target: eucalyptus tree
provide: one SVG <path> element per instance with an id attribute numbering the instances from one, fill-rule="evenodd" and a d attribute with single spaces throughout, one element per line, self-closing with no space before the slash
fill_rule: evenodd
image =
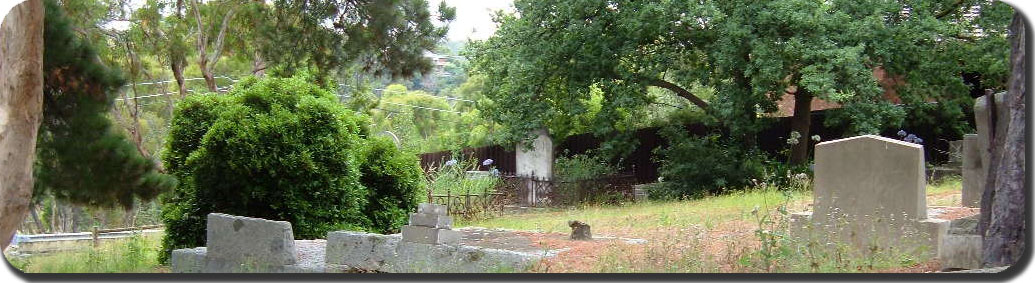
<path id="1" fill-rule="evenodd" d="M 34 182 L 33 170 L 35 142 L 42 119 L 43 73 L 43 52 L 44 6 L 41 0 L 30 0 L 13 7 L 0 24 L 0 94 L 0 160 L 4 167 L 0 172 L 0 250 L 6 249 L 15 231 L 21 223 L 29 209 Z"/>
<path id="2" fill-rule="evenodd" d="M 273 70 L 286 75 L 302 70 L 326 74 L 355 67 L 360 71 L 374 76 L 389 75 L 395 77 L 407 76 L 428 71 L 433 65 L 423 57 L 424 52 L 432 50 L 448 31 L 448 23 L 455 18 L 455 9 L 441 3 L 433 16 L 426 0 L 390 0 L 382 1 L 360 0 L 324 0 L 302 1 L 275 0 L 267 14 L 266 24 L 255 27 L 260 53 Z M 434 21 L 440 22 L 441 26 L 436 26 Z"/>

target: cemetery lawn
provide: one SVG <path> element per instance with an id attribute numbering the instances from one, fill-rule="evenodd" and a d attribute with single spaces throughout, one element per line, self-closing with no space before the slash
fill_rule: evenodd
<path id="1" fill-rule="evenodd" d="M 846 260 L 844 266 L 822 266 L 812 269 L 799 258 L 783 258 L 786 269 L 766 270 L 758 265 L 760 240 L 756 231 L 761 227 L 775 230 L 782 222 L 778 208 L 783 204 L 788 212 L 807 211 L 812 199 L 810 191 L 783 192 L 775 189 L 758 189 L 693 200 L 633 203 L 621 205 L 597 205 L 552 210 L 484 219 L 466 220 L 457 219 L 457 227 L 468 226 L 536 231 L 544 235 L 533 238 L 545 249 L 570 248 L 556 257 L 540 262 L 531 272 L 815 272 L 923 272 L 938 270 L 935 262 L 923 262 L 907 257 Z M 152 235 L 102 243 L 99 248 L 85 248 L 30 257 L 26 259 L 9 258 L 13 267 L 32 273 L 138 273 L 169 272 L 168 266 L 158 265 L 157 258 L 162 234 Z M 958 205 L 960 197 L 960 179 L 949 179 L 928 186 L 928 205 L 933 206 Z M 567 220 L 578 220 L 591 224 L 593 235 L 647 240 L 647 244 L 629 244 L 615 240 L 584 242 L 563 239 L 570 232 Z M 759 216 L 769 215 L 775 224 L 759 225 Z"/>
<path id="2" fill-rule="evenodd" d="M 932 261 L 923 262 L 908 255 L 890 255 L 877 258 L 862 258 L 848 259 L 835 265 L 815 264 L 802 257 L 765 255 L 760 252 L 761 238 L 757 232 L 761 230 L 785 231 L 786 217 L 778 211 L 782 205 L 791 213 L 809 210 L 812 200 L 811 191 L 784 191 L 766 188 L 683 201 L 647 202 L 619 205 L 597 205 L 566 209 L 559 209 L 484 219 L 458 220 L 457 227 L 467 226 L 535 231 L 550 234 L 568 234 L 571 230 L 567 225 L 568 220 L 579 220 L 591 225 L 594 237 L 607 236 L 648 240 L 647 244 L 631 245 L 616 241 L 604 241 L 584 242 L 560 240 L 556 237 L 541 237 L 538 244 L 545 249 L 571 248 L 555 258 L 543 261 L 532 271 L 539 272 L 919 272 L 937 271 L 938 265 Z M 948 178 L 934 184 L 928 184 L 928 206 L 959 206 L 961 179 Z M 791 261 L 768 268 L 758 262 L 766 259 Z M 760 224 L 760 220 L 772 220 L 772 223 Z"/>
<path id="3" fill-rule="evenodd" d="M 95 248 L 88 246 L 84 247 L 78 246 L 72 250 L 36 255 L 21 259 L 14 257 L 6 257 L 12 266 L 28 273 L 169 273 L 168 267 L 160 265 L 157 258 L 159 251 L 162 236 L 161 232 L 144 236 L 137 236 L 116 240 L 102 241 L 99 247 Z"/>

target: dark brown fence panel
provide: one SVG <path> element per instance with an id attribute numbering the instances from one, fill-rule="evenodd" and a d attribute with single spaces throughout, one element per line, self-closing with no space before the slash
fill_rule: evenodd
<path id="1" fill-rule="evenodd" d="M 513 174 L 516 170 L 516 155 L 513 148 L 508 148 L 498 145 L 487 146 L 471 148 L 466 148 L 459 151 L 460 156 L 453 156 L 453 151 L 444 151 L 420 154 L 421 166 L 428 173 L 429 169 L 441 167 L 445 162 L 451 159 L 477 159 L 479 164 L 486 159 L 493 159 L 493 166 L 503 174 Z"/>

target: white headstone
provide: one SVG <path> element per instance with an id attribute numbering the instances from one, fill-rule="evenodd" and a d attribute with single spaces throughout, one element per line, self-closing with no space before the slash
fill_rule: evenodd
<path id="1" fill-rule="evenodd" d="M 866 135 L 820 143 L 815 146 L 814 220 L 824 221 L 832 217 L 844 217 L 851 219 L 862 217 L 885 217 L 889 219 L 918 220 L 927 219 L 925 194 L 926 188 L 923 147 L 920 145 L 873 135 Z"/>

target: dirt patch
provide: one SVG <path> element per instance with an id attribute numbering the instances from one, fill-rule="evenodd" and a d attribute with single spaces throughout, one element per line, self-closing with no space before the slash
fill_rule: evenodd
<path id="1" fill-rule="evenodd" d="M 928 213 L 930 218 L 933 218 L 945 220 L 952 220 L 964 218 L 976 215 L 980 213 L 980 208 L 958 207 L 930 207 Z"/>

